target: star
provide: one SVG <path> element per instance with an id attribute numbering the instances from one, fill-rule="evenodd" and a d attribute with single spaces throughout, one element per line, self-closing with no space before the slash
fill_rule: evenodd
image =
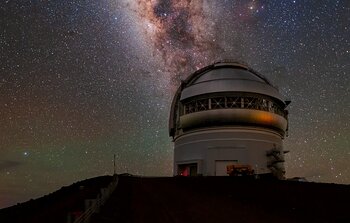
<path id="1" fill-rule="evenodd" d="M 147 176 L 171 176 L 173 168 L 173 146 L 168 134 L 168 122 L 171 103 L 175 92 L 180 85 L 191 73 L 218 60 L 234 60 L 243 61 L 262 74 L 279 88 L 284 97 L 293 101 L 289 106 L 289 131 L 284 140 L 284 150 L 289 150 L 285 162 L 287 177 L 305 177 L 308 181 L 350 184 L 349 130 L 350 86 L 348 1 L 252 1 L 166 0 L 46 1 L 25 1 L 13 0 L 0 2 L 0 48 L 1 52 L 0 75 L 0 189 L 5 197 L 0 202 L 0 208 L 53 192 L 64 185 L 69 185 L 80 180 L 112 172 L 114 153 L 117 173 L 129 172 Z"/>

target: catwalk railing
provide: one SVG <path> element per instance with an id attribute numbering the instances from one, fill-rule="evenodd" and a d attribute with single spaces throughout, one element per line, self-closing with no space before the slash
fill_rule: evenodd
<path id="1" fill-rule="evenodd" d="M 220 97 L 215 97 L 200 99 L 195 99 L 188 102 L 184 103 L 183 108 L 181 115 L 184 115 L 196 112 L 218 109 L 249 109 L 265 111 L 277 114 L 286 118 L 289 112 L 286 110 L 277 103 L 271 100 L 258 96 L 252 97 L 254 96 L 222 96 Z"/>
<path id="2" fill-rule="evenodd" d="M 99 212 L 100 208 L 107 200 L 113 192 L 117 186 L 118 182 L 118 176 L 114 175 L 113 181 L 109 184 L 107 188 L 101 188 L 101 190 L 96 199 L 86 199 L 85 202 L 85 211 L 81 214 L 73 221 L 71 221 L 71 217 L 69 215 L 67 223 L 87 223 L 89 222 L 92 215 Z"/>

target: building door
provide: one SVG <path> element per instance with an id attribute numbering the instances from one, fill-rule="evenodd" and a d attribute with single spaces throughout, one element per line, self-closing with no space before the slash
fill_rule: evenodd
<path id="1" fill-rule="evenodd" d="M 237 164 L 238 161 L 236 160 L 216 160 L 215 163 L 215 175 L 218 176 L 228 176 L 227 171 L 227 167 L 228 165 Z"/>
<path id="2" fill-rule="evenodd" d="M 183 176 L 197 176 L 198 172 L 198 170 L 197 163 L 191 163 L 189 164 L 184 164 L 178 165 L 178 175 Z"/>

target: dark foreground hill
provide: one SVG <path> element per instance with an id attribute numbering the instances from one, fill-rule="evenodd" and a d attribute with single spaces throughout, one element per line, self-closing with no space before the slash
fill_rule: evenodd
<path id="1" fill-rule="evenodd" d="M 69 212 L 82 211 L 85 209 L 85 199 L 95 198 L 100 191 L 100 188 L 106 187 L 111 182 L 113 178 L 112 176 L 102 176 L 81 181 L 73 184 L 67 187 L 63 187 L 59 190 L 43 197 L 13 206 L 8 208 L 0 209 L 0 223 L 14 223 L 18 222 L 25 223 L 38 223 L 42 222 L 49 223 L 63 223 L 67 222 L 67 216 Z"/>
<path id="2" fill-rule="evenodd" d="M 350 185 L 344 185 L 272 180 L 258 180 L 229 177 L 192 177 L 188 178 L 182 177 L 152 178 L 124 176 L 119 176 L 118 185 L 114 191 L 98 213 L 93 215 L 90 222 L 95 223 L 124 222 L 252 222 L 350 222 Z M 53 207 L 59 207 L 63 212 L 64 202 L 59 205 L 54 202 L 48 205 L 35 209 L 28 203 L 25 209 L 17 206 L 0 210 L 0 223 L 17 221 L 4 221 L 4 216 L 9 218 L 15 214 L 20 215 L 26 214 L 27 220 L 17 222 L 34 222 L 29 220 L 38 213 L 51 212 Z M 106 180 L 105 184 L 111 181 L 111 178 L 95 178 L 95 183 L 100 180 Z M 68 222 L 66 221 L 54 221 L 49 220 L 36 222 Z M 71 197 L 74 193 L 67 196 L 62 193 L 61 197 Z M 56 212 L 52 214 L 51 219 L 55 219 Z M 27 212 L 30 208 L 34 212 Z"/>
<path id="3" fill-rule="evenodd" d="M 227 222 L 350 222 L 350 186 L 330 184 L 284 181 L 273 181 L 255 180 L 227 177 L 202 177 L 186 178 L 182 177 L 168 178 L 141 178 L 125 177 L 120 179 L 118 187 L 99 214 L 92 219 L 94 223 L 125 222 Z"/>

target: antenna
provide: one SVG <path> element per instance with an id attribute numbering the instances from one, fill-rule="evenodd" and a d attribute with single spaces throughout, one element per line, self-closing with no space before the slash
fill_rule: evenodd
<path id="1" fill-rule="evenodd" d="M 115 165 L 116 155 L 114 153 L 114 159 L 113 160 L 114 164 L 113 171 L 113 175 L 117 174 L 116 173 Z"/>

